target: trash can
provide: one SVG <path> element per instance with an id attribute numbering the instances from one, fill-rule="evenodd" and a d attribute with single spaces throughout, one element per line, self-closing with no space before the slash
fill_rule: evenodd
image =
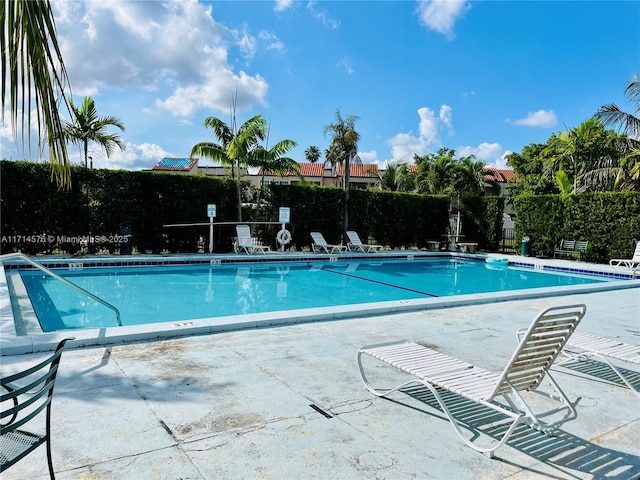
<path id="1" fill-rule="evenodd" d="M 121 239 L 120 244 L 120 255 L 132 255 L 132 233 L 131 229 L 127 226 L 123 226 L 120 230 Z"/>
<path id="2" fill-rule="evenodd" d="M 524 256 L 530 256 L 530 239 L 527 235 L 522 238 L 521 249 L 521 255 Z"/>

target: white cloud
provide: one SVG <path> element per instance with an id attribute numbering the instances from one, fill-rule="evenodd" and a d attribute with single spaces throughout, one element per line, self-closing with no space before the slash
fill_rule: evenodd
<path id="1" fill-rule="evenodd" d="M 293 0 L 276 0 L 276 4 L 274 8 L 275 11 L 283 11 L 287 9 L 292 6 L 293 2 Z"/>
<path id="2" fill-rule="evenodd" d="M 474 155 L 476 159 L 484 162 L 488 165 L 496 166 L 496 163 L 503 159 L 504 153 L 501 145 L 497 143 L 490 143 L 484 142 L 476 147 L 466 146 L 456 148 L 456 157 L 466 157 L 472 155 Z M 495 167 L 499 169 L 503 167 Z"/>
<path id="3" fill-rule="evenodd" d="M 277 36 L 274 32 L 262 30 L 260 31 L 258 36 L 264 45 L 266 50 L 275 50 L 281 53 L 285 48 L 283 42 L 280 41 Z"/>
<path id="4" fill-rule="evenodd" d="M 523 118 L 511 122 L 515 125 L 534 127 L 546 128 L 550 128 L 554 127 L 557 123 L 557 118 L 555 114 L 552 110 L 547 111 L 542 109 L 535 112 L 530 112 Z"/>
<path id="5" fill-rule="evenodd" d="M 441 145 L 439 133 L 443 128 L 453 133 L 453 120 L 451 107 L 447 105 L 441 105 L 438 115 L 428 107 L 422 107 L 417 110 L 420 120 L 418 126 L 418 134 L 416 137 L 412 132 L 404 133 L 399 133 L 387 141 L 391 148 L 393 159 L 403 159 L 411 162 L 414 154 L 423 155 L 429 152 L 432 147 Z"/>
<path id="6" fill-rule="evenodd" d="M 354 74 L 355 70 L 351 65 L 350 60 L 346 57 L 344 57 L 338 62 L 337 66 L 340 67 L 344 68 L 348 75 Z"/>
<path id="7" fill-rule="evenodd" d="M 453 38 L 453 28 L 457 20 L 460 18 L 471 8 L 469 2 L 464 0 L 419 0 L 416 11 L 422 23 L 428 28 L 444 35 L 449 39 Z"/>
<path id="8" fill-rule="evenodd" d="M 136 145 L 129 142 L 125 142 L 126 148 L 123 152 L 117 147 L 108 159 L 104 150 L 94 150 L 92 155 L 94 168 L 124 169 L 129 170 L 151 169 L 161 158 L 173 156 L 157 145 L 145 143 L 140 145 Z"/>
<path id="9" fill-rule="evenodd" d="M 157 92 L 156 106 L 169 109 L 175 115 L 193 115 L 198 109 L 207 108 L 227 112 L 229 104 L 229 96 L 237 90 L 239 107 L 242 98 L 246 106 L 264 103 L 268 85 L 263 77 L 235 70 L 228 57 L 231 53 L 246 59 L 252 58 L 257 48 L 256 40 L 250 33 L 231 30 L 213 20 L 211 5 L 192 0 L 165 2 L 116 1 L 98 2 L 80 2 L 64 0 L 53 0 L 59 40 L 74 94 L 79 95 L 97 95 L 102 89 L 121 90 L 137 89 Z M 272 38 L 266 48 L 279 48 L 277 38 Z M 185 105 L 178 105 L 177 96 L 186 93 Z"/>
<path id="10" fill-rule="evenodd" d="M 316 2 L 311 1 L 307 4 L 307 8 L 312 14 L 315 18 L 317 22 L 334 30 L 338 29 L 340 26 L 340 22 L 328 16 L 327 11 L 316 11 L 315 8 Z"/>
<path id="11" fill-rule="evenodd" d="M 371 163 L 375 160 L 376 160 L 378 155 L 377 154 L 376 150 L 372 150 L 368 152 L 358 152 L 358 156 L 359 156 L 363 163 Z"/>

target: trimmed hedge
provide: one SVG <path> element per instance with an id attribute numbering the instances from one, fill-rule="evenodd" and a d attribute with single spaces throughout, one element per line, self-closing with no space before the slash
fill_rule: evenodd
<path id="1" fill-rule="evenodd" d="M 522 195 L 515 198 L 514 202 L 516 238 L 526 235 L 530 237 L 532 252 L 537 255 L 553 256 L 554 245 L 559 245 L 561 239 L 589 241 L 588 249 L 583 261 L 606 263 L 611 258 L 631 258 L 636 244 L 640 239 L 640 193 L 634 192 L 592 193 L 577 195 L 542 195 L 538 196 Z"/>
<path id="2" fill-rule="evenodd" d="M 28 254 L 73 253 L 118 252 L 122 225 L 131 227 L 134 247 L 141 253 L 195 252 L 204 244 L 206 250 L 209 229 L 206 204 L 217 204 L 216 222 L 232 222 L 236 221 L 237 201 L 234 180 L 210 177 L 161 173 L 106 170 L 87 170 L 82 167 L 72 167 L 73 189 L 59 191 L 50 178 L 48 165 L 25 162 L 1 161 L 0 166 L 2 253 L 21 251 Z M 349 194 L 349 228 L 357 231 L 363 240 L 396 248 L 425 247 L 428 240 L 442 240 L 449 224 L 449 200 L 445 197 L 372 190 L 350 189 Z M 262 191 L 259 219 L 254 206 L 243 205 L 243 219 L 247 222 L 277 220 L 279 207 L 288 206 L 291 210 L 292 245 L 299 250 L 310 245 L 310 231 L 321 231 L 329 243 L 338 243 L 342 240 L 344 189 L 301 185 L 270 185 Z M 479 248 L 496 250 L 499 244 L 503 199 L 497 196 L 465 200 L 462 205 L 463 231 L 467 239 L 479 242 Z M 233 225 L 215 225 L 214 252 L 231 252 L 235 229 Z M 254 233 L 264 243 L 276 248 L 275 238 L 279 225 L 256 225 Z M 166 224 L 201 223 L 206 225 L 186 227 L 165 227 Z M 243 183 L 243 197 L 250 198 L 249 187 Z M 77 239 L 89 240 L 82 244 Z"/>

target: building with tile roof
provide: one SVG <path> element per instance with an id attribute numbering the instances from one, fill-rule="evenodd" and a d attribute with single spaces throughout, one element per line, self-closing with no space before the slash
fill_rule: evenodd
<path id="1" fill-rule="evenodd" d="M 319 162 L 313 163 L 304 163 L 299 163 L 299 173 L 305 180 L 309 184 L 321 186 L 343 186 L 344 178 L 344 167 L 340 166 L 334 169 Z M 350 164 L 350 186 L 353 188 L 365 188 L 376 185 L 379 182 L 377 164 Z M 257 173 L 258 179 L 258 186 L 262 181 L 264 172 L 264 184 L 291 184 L 302 183 L 299 177 L 294 171 L 289 171 L 284 175 L 278 175 L 273 172 L 265 171 L 261 169 Z"/>

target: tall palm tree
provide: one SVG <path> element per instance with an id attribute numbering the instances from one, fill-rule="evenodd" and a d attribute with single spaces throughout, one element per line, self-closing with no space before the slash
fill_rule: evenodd
<path id="1" fill-rule="evenodd" d="M 624 92 L 628 99 L 636 104 L 636 109 L 635 113 L 626 113 L 620 110 L 617 105 L 613 103 L 602 106 L 596 114 L 596 118 L 600 120 L 607 126 L 616 127 L 620 127 L 629 137 L 640 141 L 640 75 L 634 73 Z"/>
<path id="2" fill-rule="evenodd" d="M 360 135 L 355 128 L 355 124 L 359 117 L 355 115 L 350 114 L 344 119 L 338 109 L 335 114 L 335 119 L 334 123 L 325 126 L 324 132 L 325 136 L 331 134 L 331 144 L 325 156 L 326 161 L 329 161 L 332 165 L 344 163 L 344 187 L 345 191 L 344 200 L 343 233 L 343 240 L 346 245 L 348 239 L 347 235 L 348 223 L 348 211 L 350 162 L 363 163 L 357 154 Z"/>
<path id="3" fill-rule="evenodd" d="M 49 161 L 54 177 L 60 186 L 71 187 L 71 173 L 59 110 L 59 105 L 69 107 L 64 92 L 69 82 L 57 39 L 55 25 L 50 2 L 46 0 L 0 0 L 0 17 L 3 23 L 0 35 L 0 54 L 2 62 L 2 118 L 4 122 L 5 109 L 8 103 L 13 134 L 16 138 L 19 128 L 22 132 L 22 145 L 25 139 L 24 130 L 28 131 L 27 142 L 31 144 L 30 128 L 32 111 L 35 107 L 36 121 L 38 128 L 38 150 L 43 151 L 43 139 L 47 142 L 49 153 Z M 18 112 L 22 112 L 19 120 Z"/>
<path id="4" fill-rule="evenodd" d="M 640 191 L 640 75 L 634 74 L 631 79 L 625 90 L 625 95 L 631 102 L 635 102 L 635 113 L 626 113 L 620 110 L 616 104 L 609 104 L 602 106 L 596 114 L 596 118 L 600 120 L 607 126 L 621 129 L 631 139 L 623 148 L 623 157 L 621 161 L 621 175 L 616 181 L 616 185 L 623 189 Z"/>
<path id="5" fill-rule="evenodd" d="M 344 119 L 338 109 L 335 114 L 335 122 L 324 127 L 324 136 L 331 135 L 331 143 L 329 148 L 325 153 L 325 158 L 332 166 L 337 165 L 345 165 L 345 173 L 347 172 L 349 162 L 354 161 L 357 163 L 362 163 L 357 153 L 358 143 L 360 139 L 360 135 L 355 128 L 355 124 L 360 117 L 350 114 Z M 347 178 L 344 182 L 348 182 Z"/>
<path id="6" fill-rule="evenodd" d="M 315 163 L 319 160 L 321 156 L 321 152 L 319 148 L 316 146 L 312 145 L 305 150 L 305 158 L 311 163 Z"/>
<path id="7" fill-rule="evenodd" d="M 90 97 L 84 97 L 82 105 L 78 107 L 74 104 L 72 99 L 69 99 L 69 103 L 74 116 L 74 121 L 68 122 L 63 120 L 63 133 L 67 141 L 77 144 L 82 148 L 85 168 L 88 168 L 88 146 L 90 142 L 96 143 L 104 149 L 108 158 L 117 145 L 123 152 L 126 148 L 124 143 L 117 134 L 110 134 L 106 132 L 107 127 L 112 126 L 119 128 L 124 133 L 125 128 L 121 120 L 114 116 L 107 116 L 99 117 L 97 111 L 94 100 Z"/>
<path id="8" fill-rule="evenodd" d="M 217 117 L 209 117 L 204 120 L 204 127 L 212 128 L 216 137 L 220 143 L 208 142 L 201 142 L 192 147 L 190 156 L 201 156 L 219 162 L 232 168 L 232 173 L 236 171 L 237 206 L 238 222 L 242 222 L 242 197 L 240 181 L 240 167 L 249 165 L 253 151 L 264 138 L 266 127 L 266 122 L 260 113 L 247 120 L 236 132 L 235 123 L 235 109 L 232 113 L 232 126 L 228 125 Z"/>

